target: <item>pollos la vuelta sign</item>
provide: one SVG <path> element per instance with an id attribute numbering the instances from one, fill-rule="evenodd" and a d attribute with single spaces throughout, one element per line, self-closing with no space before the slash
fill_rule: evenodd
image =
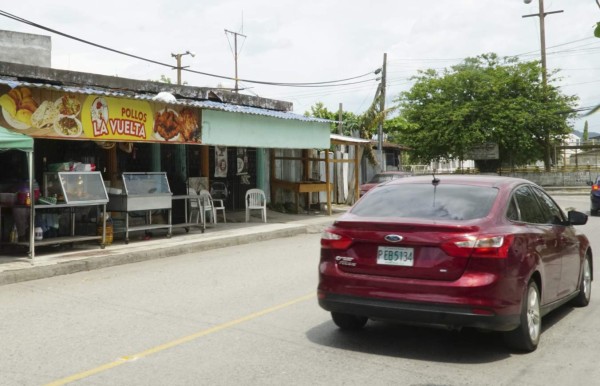
<path id="1" fill-rule="evenodd" d="M 173 106 L 157 102 L 86 94 L 74 92 L 68 92 L 31 87 L 19 86 L 12 88 L 6 85 L 0 85 L 0 124 L 7 128 L 33 137 L 107 141 L 139 141 L 201 144 L 201 129 L 199 125 L 199 108 Z"/>

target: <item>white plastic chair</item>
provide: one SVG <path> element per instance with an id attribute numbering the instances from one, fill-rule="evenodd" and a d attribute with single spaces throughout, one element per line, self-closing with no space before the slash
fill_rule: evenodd
<path id="1" fill-rule="evenodd" d="M 215 225 L 217 221 L 216 216 L 216 211 L 213 200 L 208 190 L 202 189 L 199 193 L 199 198 L 200 204 L 202 209 L 200 211 L 202 218 L 203 223 L 206 223 L 206 219 L 205 216 L 208 211 L 211 215 L 211 220 Z"/>
<path id="2" fill-rule="evenodd" d="M 200 209 L 201 205 L 200 200 L 198 194 L 194 188 L 188 188 L 188 195 L 193 196 L 197 196 L 197 198 L 190 198 L 188 202 L 189 219 L 188 220 L 189 223 L 199 223 L 201 216 Z"/>
<path id="3" fill-rule="evenodd" d="M 260 189 L 249 189 L 246 193 L 245 197 L 246 211 L 246 222 L 249 222 L 251 210 L 261 210 L 261 214 L 263 222 L 267 223 L 266 204 L 266 199 L 264 191 Z"/>
<path id="4" fill-rule="evenodd" d="M 219 211 L 223 212 L 222 213 L 223 218 L 223 222 L 226 223 L 226 216 L 225 211 L 224 200 L 222 199 L 214 199 L 213 197 L 212 202 L 213 200 L 213 205 L 215 217 L 215 223 L 216 221 L 216 217 Z"/>

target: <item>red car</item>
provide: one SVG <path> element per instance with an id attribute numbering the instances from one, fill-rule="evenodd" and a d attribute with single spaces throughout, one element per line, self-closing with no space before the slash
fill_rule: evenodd
<path id="1" fill-rule="evenodd" d="M 377 174 L 368 182 L 364 184 L 360 185 L 359 189 L 360 191 L 360 196 L 364 195 L 367 192 L 374 187 L 378 185 L 395 179 L 407 177 L 411 176 L 411 173 L 406 172 L 394 171 L 389 171 L 387 172 L 382 172 Z"/>
<path id="2" fill-rule="evenodd" d="M 330 312 L 334 323 L 341 329 L 361 329 L 369 319 L 443 326 L 454 328 L 469 327 L 502 332 L 508 345 L 516 350 L 531 351 L 536 349 L 540 340 L 542 316 L 568 302 L 576 306 L 586 306 L 590 301 L 593 272 L 592 252 L 588 239 L 572 227 L 587 223 L 587 214 L 570 210 L 567 216 L 543 189 L 527 180 L 492 176 L 430 176 L 403 178 L 375 187 L 322 234 L 319 270 L 318 300 L 321 307 Z"/>

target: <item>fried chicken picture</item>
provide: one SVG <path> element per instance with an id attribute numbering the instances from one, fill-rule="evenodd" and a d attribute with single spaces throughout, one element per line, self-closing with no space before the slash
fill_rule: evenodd
<path id="1" fill-rule="evenodd" d="M 193 110 L 189 108 L 185 108 L 180 111 L 177 120 L 179 129 L 179 133 L 183 136 L 183 141 L 188 142 L 197 142 L 199 139 L 197 135 L 198 129 L 198 118 L 197 113 Z"/>
<path id="2" fill-rule="evenodd" d="M 160 111 L 155 114 L 155 120 L 154 129 L 155 133 L 167 141 L 174 139 L 179 133 L 178 120 L 178 116 L 176 112 L 169 109 L 165 109 Z"/>

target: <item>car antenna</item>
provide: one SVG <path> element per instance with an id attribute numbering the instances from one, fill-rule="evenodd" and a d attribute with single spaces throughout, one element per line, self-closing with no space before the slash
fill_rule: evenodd
<path id="1" fill-rule="evenodd" d="M 435 175 L 436 170 L 434 168 L 432 175 L 433 176 L 432 183 L 435 187 L 436 186 L 439 184 L 440 180 L 441 179 L 438 179 Z"/>
<path id="2" fill-rule="evenodd" d="M 433 203 L 432 207 L 435 208 L 436 202 L 436 197 L 437 187 L 440 181 L 435 175 L 436 169 L 433 169 L 432 176 L 433 176 L 432 183 L 433 187 L 434 185 L 433 199 Z"/>

